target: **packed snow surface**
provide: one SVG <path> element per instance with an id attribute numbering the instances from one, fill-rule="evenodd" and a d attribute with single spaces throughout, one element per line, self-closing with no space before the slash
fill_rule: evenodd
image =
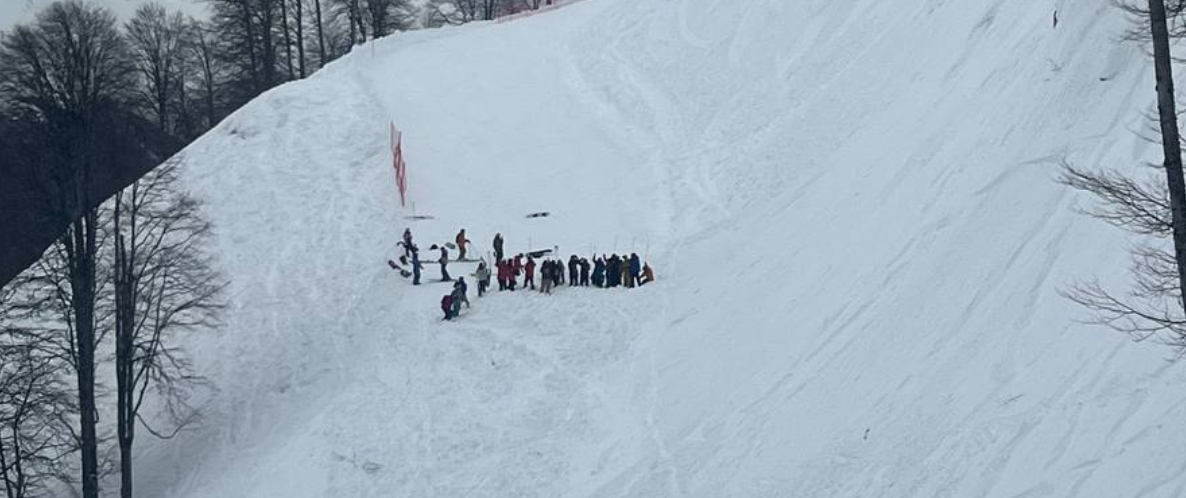
<path id="1" fill-rule="evenodd" d="M 1165 349 L 1082 323 L 1088 313 L 1059 295 L 1077 280 L 1094 277 L 1123 290 L 1129 241 L 1123 233 L 1078 213 L 1093 201 L 1055 183 L 1059 161 L 1136 172 L 1158 149 L 1142 139 L 1154 93 L 1150 66 L 1140 47 L 1118 41 L 1129 21 L 1106 0 L 957 2 L 940 0 L 588 0 L 528 19 L 395 35 L 364 46 L 307 80 L 283 85 L 251 103 L 182 153 L 188 181 L 217 228 L 214 249 L 230 283 L 225 330 L 189 341 L 192 357 L 212 388 L 201 423 L 170 442 L 142 442 L 137 484 L 144 497 L 763 497 L 818 496 L 1167 497 L 1186 496 L 1186 374 Z M 413 286 L 385 265 L 408 225 L 422 248 L 447 241 L 462 227 L 484 255 L 498 231 L 512 253 L 556 245 L 566 255 L 637 252 L 655 266 L 658 282 L 635 290 L 563 289 L 551 296 L 519 292 L 475 298 L 456 323 L 441 322 L 438 304 L 448 284 Z M 388 145 L 391 122 L 404 131 L 411 200 L 422 222 L 399 204 Z M 451 272 L 468 276 L 474 266 L 455 263 Z"/>

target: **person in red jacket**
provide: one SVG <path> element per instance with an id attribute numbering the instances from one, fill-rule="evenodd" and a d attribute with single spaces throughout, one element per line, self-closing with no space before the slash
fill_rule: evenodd
<path id="1" fill-rule="evenodd" d="M 529 287 L 533 290 L 535 289 L 534 280 L 534 273 L 536 268 L 536 264 L 534 260 L 531 256 L 528 256 L 526 264 L 524 266 L 525 274 L 524 289 Z"/>
<path id="2" fill-rule="evenodd" d="M 497 269 L 497 277 L 499 285 L 499 291 L 503 291 L 507 290 L 507 276 L 509 272 L 509 261 L 504 259 L 499 261 L 496 263 Z"/>

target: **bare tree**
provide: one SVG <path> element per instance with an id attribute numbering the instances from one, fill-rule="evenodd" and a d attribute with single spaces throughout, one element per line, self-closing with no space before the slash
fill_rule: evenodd
<path id="1" fill-rule="evenodd" d="M 203 247 L 211 226 L 199 216 L 197 201 L 177 188 L 177 162 L 169 160 L 114 197 L 114 272 L 117 397 L 117 432 L 120 452 L 121 498 L 132 498 L 132 450 L 138 420 L 158 436 L 169 437 L 147 425 L 140 413 L 150 388 L 162 399 L 175 433 L 197 414 L 185 404 L 186 392 L 194 380 L 188 363 L 171 340 L 176 334 L 215 327 L 220 306 L 217 300 L 221 286 Z"/>
<path id="2" fill-rule="evenodd" d="M 61 240 L 65 270 L 68 276 L 70 318 L 73 324 L 70 358 L 75 371 L 78 391 L 82 490 L 84 498 L 98 498 L 99 461 L 95 396 L 95 353 L 98 340 L 96 308 L 98 278 L 96 271 L 99 247 L 99 215 L 94 194 L 94 167 L 100 162 L 97 124 L 105 110 L 117 105 L 118 95 L 127 85 L 129 72 L 124 41 L 118 31 L 114 16 L 104 9 L 76 0 L 53 3 L 40 13 L 33 26 L 16 26 L 0 47 L 0 89 L 10 105 L 26 108 L 45 121 L 45 129 L 56 137 L 60 149 L 51 174 L 54 186 L 59 192 L 55 197 L 64 201 L 60 211 L 74 220 Z"/>
<path id="3" fill-rule="evenodd" d="M 43 315 L 52 302 L 52 297 L 44 286 L 28 270 L 7 286 L 0 289 L 0 477 L 3 481 L 4 496 L 8 498 L 30 498 L 54 496 L 51 485 L 67 476 L 67 460 L 78 449 L 71 424 L 77 415 L 77 405 L 74 401 L 64 372 L 68 366 L 55 344 L 62 334 L 44 326 Z"/>
<path id="4" fill-rule="evenodd" d="M 171 120 L 176 120 L 172 108 L 183 93 L 183 61 L 186 54 L 186 20 L 180 12 L 169 13 L 159 3 L 149 3 L 138 8 L 133 16 L 126 24 L 126 31 L 134 60 L 141 81 L 137 88 L 142 89 L 140 99 L 149 105 L 161 129 L 170 132 L 175 132 L 178 128 Z"/>

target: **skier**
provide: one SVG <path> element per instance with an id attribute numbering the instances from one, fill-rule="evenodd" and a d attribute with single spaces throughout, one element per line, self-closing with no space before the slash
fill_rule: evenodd
<path id="1" fill-rule="evenodd" d="M 643 276 L 639 284 L 641 286 L 647 283 L 655 281 L 655 276 L 652 267 L 648 264 L 644 264 L 642 272 Z"/>
<path id="2" fill-rule="evenodd" d="M 603 256 L 602 258 L 595 258 L 592 279 L 593 285 L 600 288 L 605 286 L 606 264 Z"/>
<path id="3" fill-rule="evenodd" d="M 536 264 L 534 260 L 531 256 L 528 256 L 526 264 L 524 265 L 525 275 L 525 280 L 523 285 L 524 289 L 529 287 L 534 290 L 536 288 L 534 282 L 534 273 L 536 268 Z"/>
<path id="4" fill-rule="evenodd" d="M 568 262 L 568 270 L 569 286 L 577 286 L 579 283 L 579 261 L 577 256 L 573 253 Z"/>
<path id="5" fill-rule="evenodd" d="M 403 234 L 402 239 L 402 244 L 404 248 L 405 252 L 405 256 L 409 256 L 415 250 L 414 247 L 411 233 L 410 228 L 406 228 Z"/>
<path id="6" fill-rule="evenodd" d="M 484 260 L 479 263 L 476 273 L 476 277 L 478 282 L 478 296 L 481 297 L 485 294 L 490 282 L 490 273 L 491 273 Z"/>
<path id="7" fill-rule="evenodd" d="M 641 279 L 641 275 L 642 267 L 640 258 L 636 253 L 632 253 L 630 259 L 629 267 L 630 279 L 630 287 L 636 287 Z"/>
<path id="8" fill-rule="evenodd" d="M 413 245 L 410 246 L 411 254 L 411 263 L 413 275 L 413 285 L 420 285 L 421 269 L 421 263 L 419 257 L 418 249 Z"/>
<path id="9" fill-rule="evenodd" d="M 459 252 L 458 261 L 462 261 L 466 259 L 466 254 L 467 250 L 465 245 L 471 242 L 466 238 L 466 231 L 463 227 L 456 236 L 455 241 Z"/>
<path id="10" fill-rule="evenodd" d="M 440 263 L 441 277 L 441 281 L 450 281 L 452 280 L 447 271 L 448 255 L 446 247 L 442 246 L 440 248 L 441 255 L 438 261 Z"/>
<path id="11" fill-rule="evenodd" d="M 493 245 L 495 256 L 496 262 L 501 261 L 504 255 L 503 248 L 504 242 L 503 237 L 500 233 L 496 233 L 494 238 Z"/>
<path id="12" fill-rule="evenodd" d="M 441 302 L 441 308 L 444 313 L 444 320 L 449 320 L 453 317 L 452 313 L 453 309 L 453 294 L 447 294 L 442 297 Z"/>
<path id="13" fill-rule="evenodd" d="M 582 258 L 579 260 L 580 276 L 580 281 L 579 285 L 584 286 L 589 286 L 590 278 L 590 264 L 587 258 Z"/>

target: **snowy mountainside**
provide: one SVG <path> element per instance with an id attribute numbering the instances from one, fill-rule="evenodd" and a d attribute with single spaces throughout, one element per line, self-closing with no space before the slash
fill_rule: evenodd
<path id="1" fill-rule="evenodd" d="M 153 496 L 1181 496 L 1185 436 L 1171 424 L 1184 416 L 1185 377 L 1165 351 L 1079 322 L 1086 313 L 1058 294 L 1075 279 L 1099 276 L 1106 284 L 1125 285 L 1126 241 L 1120 233 L 1075 212 L 1089 202 L 1055 183 L 1058 162 L 1131 168 L 1157 152 L 1135 134 L 1152 99 L 1150 70 L 1139 48 L 1115 41 L 1128 21 L 1107 2 L 996 2 L 975 6 L 937 0 L 869 1 L 586 0 L 542 16 L 387 37 L 356 51 L 307 80 L 285 85 L 252 102 L 183 153 L 189 182 L 218 228 L 216 251 L 232 282 L 226 331 L 192 341 L 194 359 L 215 388 L 202 426 L 178 440 L 146 447 L 139 488 Z M 500 293 L 474 301 L 457 323 L 440 323 L 437 303 L 447 285 L 411 286 L 384 266 L 409 223 L 422 247 L 448 240 L 462 227 L 484 254 L 495 232 L 504 233 L 511 253 L 558 245 L 563 254 L 639 252 L 655 265 L 660 281 L 636 290 L 563 289 L 551 296 Z M 411 201 L 433 220 L 410 222 L 396 195 L 387 142 L 389 121 L 405 131 Z M 524 214 L 547 210 L 553 216 L 529 221 Z"/>

